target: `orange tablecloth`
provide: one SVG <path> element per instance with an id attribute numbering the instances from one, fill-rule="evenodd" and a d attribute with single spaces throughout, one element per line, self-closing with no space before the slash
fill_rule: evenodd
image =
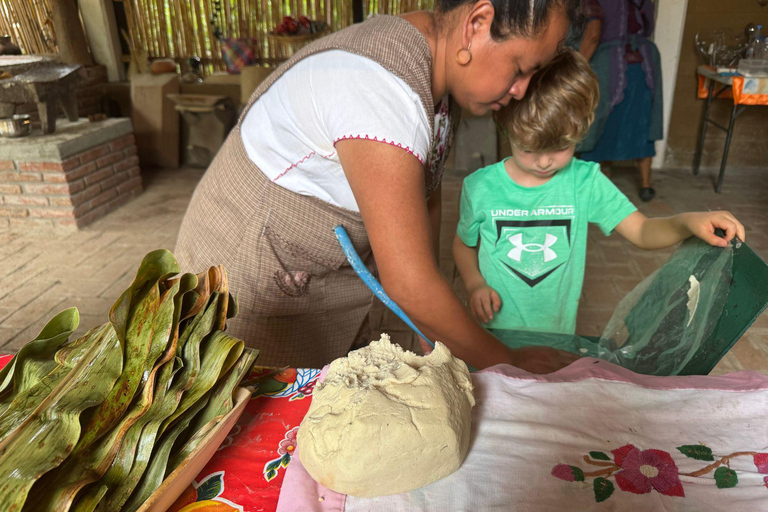
<path id="1" fill-rule="evenodd" d="M 722 86 L 731 85 L 732 90 L 725 91 L 717 97 L 721 98 L 733 98 L 735 104 L 740 105 L 768 105 L 768 78 L 762 78 L 738 76 L 730 76 L 722 75 L 716 81 L 722 84 Z M 709 75 L 716 74 L 714 70 L 706 67 L 700 67 L 698 71 L 698 79 L 697 98 L 706 100 L 708 93 L 710 79 Z"/>

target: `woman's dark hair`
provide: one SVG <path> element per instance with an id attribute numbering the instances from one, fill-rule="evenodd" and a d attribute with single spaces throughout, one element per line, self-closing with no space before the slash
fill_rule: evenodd
<path id="1" fill-rule="evenodd" d="M 491 28 L 491 34 L 494 39 L 501 40 L 511 37 L 535 37 L 546 27 L 552 10 L 556 8 L 563 8 L 571 27 L 571 32 L 577 35 L 582 32 L 585 19 L 582 13 L 581 0 L 489 0 L 495 9 L 495 13 Z M 475 4 L 478 0 L 436 0 L 436 11 L 441 14 L 449 13 L 460 6 Z"/>

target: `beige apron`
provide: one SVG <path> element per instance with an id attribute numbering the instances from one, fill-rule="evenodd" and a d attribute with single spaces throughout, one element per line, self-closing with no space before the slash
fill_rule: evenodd
<path id="1" fill-rule="evenodd" d="M 348 232 L 355 247 L 370 269 L 375 268 L 371 248 L 359 213 L 337 207 L 313 197 L 297 194 L 271 182 L 246 155 L 241 136 L 241 122 L 249 107 L 284 73 L 300 60 L 315 53 L 333 49 L 348 51 L 374 60 L 407 83 L 420 97 L 434 133 L 434 103 L 431 93 L 431 58 L 427 42 L 418 29 L 400 17 L 378 16 L 321 39 L 304 48 L 277 69 L 254 92 L 237 125 L 230 134 L 196 189 L 181 227 L 175 253 L 184 271 L 198 272 L 212 265 L 223 264 L 228 271 L 230 288 L 238 299 L 239 315 L 228 323 L 228 332 L 260 350 L 259 363 L 263 365 L 288 365 L 296 367 L 320 367 L 347 353 L 353 345 L 369 341 L 367 317 L 373 296 L 348 264 L 332 229 L 341 223 Z M 437 155 L 448 152 L 459 116 L 455 103 L 451 101 L 447 145 L 438 150 L 434 141 L 430 153 L 434 159 L 426 164 L 425 176 L 428 196 L 440 182 L 445 158 Z"/>

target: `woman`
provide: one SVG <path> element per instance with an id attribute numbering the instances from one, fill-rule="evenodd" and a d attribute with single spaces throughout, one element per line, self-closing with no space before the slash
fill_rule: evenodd
<path id="1" fill-rule="evenodd" d="M 556 55 L 578 10 L 578 0 L 442 0 L 437 12 L 416 12 L 399 17 L 379 16 L 326 37 L 299 51 L 255 91 L 238 126 L 232 132 L 198 186 L 181 227 L 176 253 L 183 268 L 197 271 L 209 265 L 224 263 L 229 273 L 231 289 L 238 294 L 240 313 L 231 323 L 230 331 L 261 351 L 260 363 L 318 367 L 346 354 L 355 343 L 370 341 L 366 319 L 373 297 L 346 262 L 332 229 L 342 223 L 365 262 L 377 270 L 384 288 L 428 337 L 444 342 L 454 354 L 478 369 L 504 362 L 537 372 L 553 371 L 574 359 L 568 354 L 537 348 L 510 350 L 475 323 L 440 274 L 436 256 L 440 218 L 440 180 L 461 107 L 479 115 L 523 97 L 532 74 Z"/>
<path id="2" fill-rule="evenodd" d="M 610 161 L 635 160 L 641 172 L 642 185 L 639 196 L 644 201 L 650 201 L 655 195 L 651 178 L 651 162 L 655 154 L 654 141 L 663 139 L 663 125 L 661 71 L 659 53 L 654 43 L 648 39 L 653 33 L 655 21 L 653 0 L 585 0 L 585 11 L 589 18 L 579 50 L 591 64 L 600 81 L 601 96 L 592 127 L 580 149 L 582 160 L 601 162 L 606 170 Z"/>

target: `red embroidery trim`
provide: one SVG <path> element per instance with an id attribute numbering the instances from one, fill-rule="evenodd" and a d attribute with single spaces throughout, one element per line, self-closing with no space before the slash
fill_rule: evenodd
<path id="1" fill-rule="evenodd" d="M 300 160 L 295 163 L 292 164 L 287 168 L 280 174 L 273 179 L 273 183 L 282 177 L 292 169 L 296 167 L 300 164 L 304 162 L 316 154 L 316 153 L 317 152 L 313 151 L 307 155 Z"/>
<path id="2" fill-rule="evenodd" d="M 362 139 L 380 142 L 392 145 L 393 146 L 398 147 L 406 151 L 416 157 L 420 162 L 420 163 L 424 164 L 424 159 L 419 154 L 409 147 L 393 141 L 389 141 L 384 138 L 380 139 L 376 136 L 371 137 L 367 135 L 349 135 L 340 137 L 334 140 L 334 147 L 337 142 L 341 140 L 352 139 Z"/>

